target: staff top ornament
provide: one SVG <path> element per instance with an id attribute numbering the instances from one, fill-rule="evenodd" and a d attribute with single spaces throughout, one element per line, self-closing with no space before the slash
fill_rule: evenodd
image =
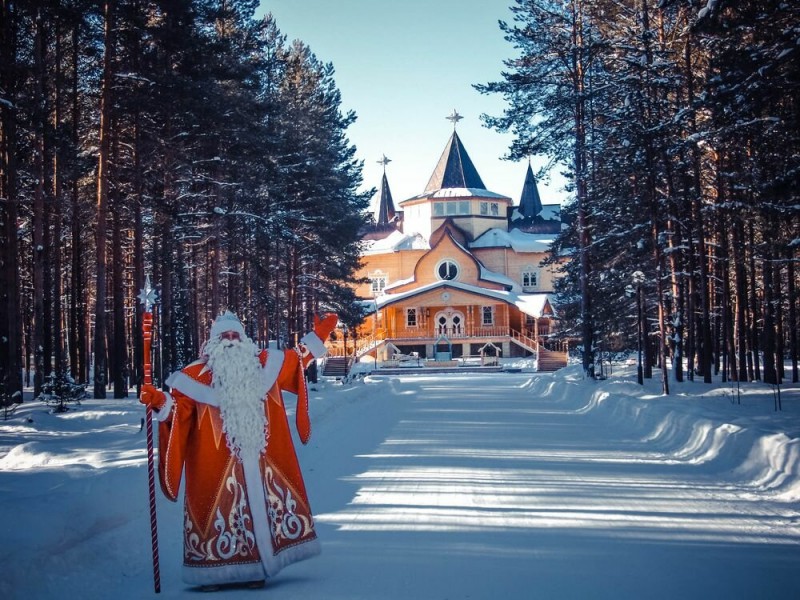
<path id="1" fill-rule="evenodd" d="M 145 287 L 141 289 L 138 298 L 143 305 L 145 312 L 150 312 L 157 299 L 157 291 L 152 287 L 149 276 L 148 274 L 146 277 Z"/>

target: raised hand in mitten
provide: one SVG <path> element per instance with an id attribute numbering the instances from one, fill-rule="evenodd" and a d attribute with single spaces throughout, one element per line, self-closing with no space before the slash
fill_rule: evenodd
<path id="1" fill-rule="evenodd" d="M 321 317 L 316 315 L 314 318 L 314 331 L 324 343 L 325 341 L 336 326 L 338 322 L 338 316 L 333 313 L 327 313 Z"/>

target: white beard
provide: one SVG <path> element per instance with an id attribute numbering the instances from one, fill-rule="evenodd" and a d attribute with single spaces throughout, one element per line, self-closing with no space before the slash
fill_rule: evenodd
<path id="1" fill-rule="evenodd" d="M 219 402 L 224 431 L 229 449 L 241 461 L 246 458 L 256 458 L 266 450 L 268 434 L 268 423 L 266 415 L 265 397 L 268 390 L 264 372 L 258 357 L 258 347 L 246 336 L 243 341 L 235 340 L 209 340 L 204 349 L 207 359 L 207 365 L 212 373 L 212 384 Z"/>

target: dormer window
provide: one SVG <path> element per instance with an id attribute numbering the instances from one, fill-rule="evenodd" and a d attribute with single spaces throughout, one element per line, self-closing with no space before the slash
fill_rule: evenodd
<path id="1" fill-rule="evenodd" d="M 374 297 L 383 294 L 384 289 L 387 283 L 387 276 L 380 271 L 378 271 L 370 276 L 371 284 L 371 291 Z"/>
<path id="2" fill-rule="evenodd" d="M 447 259 L 438 264 L 436 268 L 436 273 L 439 279 L 444 280 L 453 280 L 457 279 L 459 272 L 459 267 L 454 261 Z"/>
<path id="3" fill-rule="evenodd" d="M 480 214 L 486 216 L 499 216 L 499 203 L 495 202 L 480 202 Z"/>
<path id="4" fill-rule="evenodd" d="M 461 215 L 470 215 L 470 201 L 448 201 L 446 202 L 433 202 L 433 217 L 439 217 Z"/>
<path id="5" fill-rule="evenodd" d="M 538 276 L 538 270 L 528 267 L 522 271 L 521 275 L 522 279 L 522 285 L 524 290 L 535 289 L 539 287 Z"/>

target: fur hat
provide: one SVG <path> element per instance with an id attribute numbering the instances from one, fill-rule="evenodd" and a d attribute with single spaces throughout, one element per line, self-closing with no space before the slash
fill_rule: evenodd
<path id="1" fill-rule="evenodd" d="M 238 333 L 241 339 L 245 339 L 245 330 L 240 320 L 234 314 L 227 310 L 217 317 L 212 324 L 210 332 L 210 339 L 218 339 L 223 332 L 234 332 Z"/>

